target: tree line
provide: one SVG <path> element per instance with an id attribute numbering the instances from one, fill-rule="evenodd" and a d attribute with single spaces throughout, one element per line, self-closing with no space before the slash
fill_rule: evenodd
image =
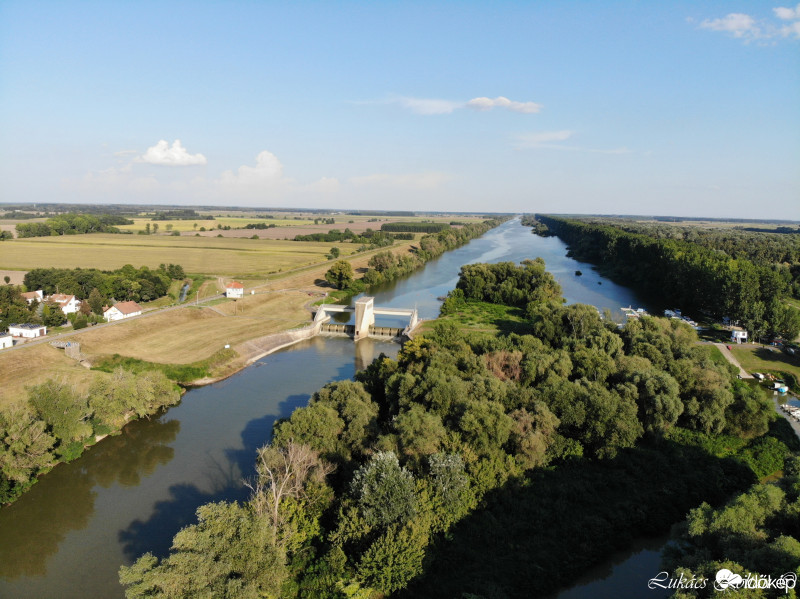
<path id="1" fill-rule="evenodd" d="M 124 225 L 133 224 L 133 221 L 122 216 L 105 214 L 97 215 L 73 213 L 66 213 L 48 219 L 42 223 L 21 223 L 16 226 L 17 236 L 21 238 L 98 233 L 119 233 L 118 225 Z"/>
<path id="2" fill-rule="evenodd" d="M 385 223 L 381 225 L 381 230 L 387 232 L 401 232 L 424 233 L 437 233 L 450 227 L 445 223 L 423 222 L 392 222 L 390 223 Z"/>
<path id="3" fill-rule="evenodd" d="M 717 249 L 681 239 L 661 238 L 641 233 L 628 232 L 615 225 L 587 223 L 579 220 L 536 214 L 535 220 L 547 227 L 548 234 L 555 234 L 569 245 L 571 255 L 579 259 L 601 265 L 610 276 L 684 310 L 706 313 L 716 318 L 727 317 L 741 322 L 754 337 L 768 336 L 795 339 L 800 333 L 800 312 L 783 301 L 792 293 L 792 271 L 786 264 L 756 263 L 745 257 L 734 257 Z"/>
<path id="4" fill-rule="evenodd" d="M 487 296 L 523 307 L 531 334 L 494 335 L 461 331 L 452 323 L 438 322 L 429 333 L 406 342 L 395 361 L 382 355 L 352 380 L 329 383 L 287 419 L 275 422 L 271 442 L 258 451 L 250 501 L 213 503 L 198 509 L 198 522 L 177 533 L 169 556 L 145 555 L 119 573 L 128 597 L 275 597 L 332 598 L 382 596 L 526 596 L 550 591 L 633 536 L 645 531 L 660 532 L 703 501 L 719 503 L 797 450 L 760 389 L 738 381 L 727 363 L 718 363 L 685 323 L 646 317 L 621 329 L 602 320 L 593 306 L 564 306 L 556 283 L 538 260 L 520 265 L 471 265 L 462 269 L 457 288 L 463 302 L 484 301 Z M 507 280 L 527 285 L 527 303 L 504 284 Z M 716 444 L 726 449 L 713 453 L 705 449 Z"/>
<path id="5" fill-rule="evenodd" d="M 326 281 L 338 289 L 347 290 L 352 294 L 358 293 L 368 288 L 388 282 L 409 274 L 420 268 L 428 261 L 439 256 L 444 252 L 462 245 L 504 222 L 505 219 L 492 219 L 477 223 L 470 224 L 458 229 L 445 229 L 437 233 L 425 235 L 420 239 L 419 246 L 412 249 L 412 253 L 396 254 L 388 250 L 374 254 L 368 262 L 368 268 L 361 279 L 357 279 L 350 263 L 343 260 L 334 263 L 325 276 Z M 404 234 L 400 233 L 393 235 L 397 238 Z"/>
<path id="6" fill-rule="evenodd" d="M 162 264 L 155 270 L 146 266 L 136 267 L 130 265 L 111 271 L 78 268 L 72 269 L 50 268 L 41 268 L 33 269 L 26 274 L 23 281 L 28 290 L 41 289 L 47 295 L 58 293 L 70 294 L 81 300 L 87 299 L 93 289 L 97 289 L 104 299 L 113 298 L 119 301 L 150 301 L 166 295 L 172 280 L 184 279 L 186 275 L 182 266 L 174 264 Z"/>

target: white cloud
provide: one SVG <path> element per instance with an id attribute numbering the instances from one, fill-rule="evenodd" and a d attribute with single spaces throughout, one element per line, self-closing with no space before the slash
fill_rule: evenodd
<path id="1" fill-rule="evenodd" d="M 800 19 L 800 3 L 794 8 L 777 7 L 773 9 L 773 11 L 777 17 L 783 20 L 796 20 Z"/>
<path id="2" fill-rule="evenodd" d="M 793 8 L 777 7 L 772 9 L 775 17 L 780 21 L 764 19 L 758 20 L 750 15 L 742 13 L 731 13 L 722 18 L 706 19 L 699 24 L 700 28 L 727 33 L 746 42 L 757 40 L 762 43 L 766 40 L 773 40 L 779 37 L 800 39 L 800 4 Z"/>
<path id="3" fill-rule="evenodd" d="M 190 155 L 187 151 L 181 144 L 180 140 L 176 139 L 170 147 L 167 141 L 161 140 L 155 145 L 149 148 L 137 161 L 151 164 L 169 166 L 184 166 L 203 165 L 207 164 L 206 158 L 201 154 Z"/>
<path id="4" fill-rule="evenodd" d="M 495 108 L 504 108 L 514 112 L 526 114 L 538 113 L 542 107 L 541 105 L 533 102 L 519 102 L 510 100 L 504 96 L 499 96 L 493 99 L 485 97 L 474 98 L 466 103 L 466 107 L 481 111 L 486 111 Z"/>
<path id="5" fill-rule="evenodd" d="M 796 39 L 800 39 L 800 19 L 788 25 L 783 26 L 781 29 L 781 34 L 785 37 L 795 37 Z"/>
<path id="6" fill-rule="evenodd" d="M 274 154 L 266 150 L 259 153 L 256 158 L 256 164 L 254 167 L 243 165 L 238 168 L 236 173 L 230 170 L 223 172 L 219 181 L 220 183 L 230 185 L 274 185 L 283 182 L 283 166 Z"/>
<path id="7" fill-rule="evenodd" d="M 419 115 L 433 115 L 450 114 L 460 109 L 467 108 L 479 111 L 487 111 L 497 108 L 506 109 L 515 112 L 526 114 L 537 113 L 542 109 L 542 105 L 532 102 L 523 102 L 513 101 L 500 95 L 496 98 L 480 97 L 474 98 L 466 102 L 431 98 L 418 98 L 403 96 L 399 96 L 380 101 L 373 101 L 357 102 L 361 104 L 396 104 Z"/>
<path id="8" fill-rule="evenodd" d="M 751 37 L 759 37 L 761 34 L 760 29 L 756 23 L 754 18 L 749 15 L 741 13 L 731 13 L 724 17 L 711 20 L 707 19 L 700 24 L 700 28 L 709 29 L 715 31 L 723 31 L 733 34 L 736 38 Z"/>
<path id="9" fill-rule="evenodd" d="M 607 149 L 589 148 L 580 146 L 566 145 L 558 143 L 572 138 L 575 132 L 568 130 L 561 130 L 559 131 L 539 132 L 523 134 L 518 136 L 519 143 L 517 145 L 517 149 L 553 149 L 567 151 L 613 155 L 631 153 L 631 150 L 624 147 L 619 148 Z"/>
<path id="10" fill-rule="evenodd" d="M 461 107 L 460 103 L 446 100 L 436 99 L 425 99 L 406 97 L 401 97 L 395 101 L 416 114 L 426 115 L 449 114 Z"/>
<path id="11" fill-rule="evenodd" d="M 553 142 L 564 141 L 572 137 L 573 132 L 569 130 L 562 130 L 560 131 L 539 132 L 533 133 L 523 134 L 519 136 L 520 141 L 527 147 L 536 147 Z"/>

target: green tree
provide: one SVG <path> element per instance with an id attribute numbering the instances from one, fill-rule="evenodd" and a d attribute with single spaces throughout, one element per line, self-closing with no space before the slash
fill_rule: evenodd
<path id="1" fill-rule="evenodd" d="M 350 263 L 343 260 L 341 260 L 334 263 L 325 275 L 325 280 L 338 289 L 344 289 L 350 286 L 354 280 L 354 272 Z"/>
<path id="2" fill-rule="evenodd" d="M 98 289 L 95 286 L 90 293 L 88 299 L 88 305 L 90 306 L 93 313 L 101 316 L 103 312 L 104 300 Z"/>
<path id="3" fill-rule="evenodd" d="M 0 413 L 0 471 L 7 479 L 21 483 L 26 483 L 42 470 L 53 463 L 54 457 L 51 451 L 56 441 L 54 437 L 47 432 L 47 425 L 44 421 L 37 419 L 32 411 L 26 406 L 14 406 Z"/>
<path id="4" fill-rule="evenodd" d="M 392 524 L 402 524 L 409 521 L 417 512 L 417 500 L 413 475 L 408 470 L 400 467 L 397 457 L 393 452 L 379 452 L 373 456 L 371 460 L 356 471 L 350 486 L 351 491 L 368 525 L 372 527 L 387 527 Z"/>
<path id="5" fill-rule="evenodd" d="M 162 599 L 206 598 L 235 599 L 256 599 L 260 597 L 278 597 L 283 583 L 287 576 L 285 552 L 272 543 L 273 536 L 269 521 L 257 517 L 248 506 L 223 502 L 204 505 L 197 509 L 198 523 L 184 528 L 175 536 L 170 556 L 161 561 L 150 553 L 143 555 L 131 567 L 121 566 L 119 577 L 127 599 L 157 598 Z"/>
<path id="6" fill-rule="evenodd" d="M 53 302 L 46 302 L 43 307 L 42 312 L 42 323 L 48 327 L 56 327 L 62 325 L 67 320 L 66 316 L 61 309 L 59 305 Z"/>
<path id="7" fill-rule="evenodd" d="M 91 435 L 92 427 L 88 422 L 91 412 L 86 397 L 82 395 L 65 383 L 49 379 L 45 383 L 28 388 L 29 402 L 39 417 L 50 426 L 54 435 L 65 443 L 84 439 Z"/>
<path id="8" fill-rule="evenodd" d="M 333 260 L 340 256 L 340 250 L 339 248 L 334 246 L 335 247 L 331 247 L 329 254 Z"/>

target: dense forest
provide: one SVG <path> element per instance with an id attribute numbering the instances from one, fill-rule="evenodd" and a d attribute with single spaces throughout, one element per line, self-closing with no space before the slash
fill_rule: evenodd
<path id="1" fill-rule="evenodd" d="M 122 216 L 103 214 L 95 216 L 90 214 L 66 213 L 48 219 L 42 223 L 23 223 L 16 225 L 17 234 L 19 238 L 99 233 L 119 233 L 118 225 L 133 224 L 133 221 Z"/>
<path id="2" fill-rule="evenodd" d="M 547 235 L 556 235 L 569 245 L 571 255 L 581 260 L 597 264 L 610 276 L 678 308 L 691 312 L 701 312 L 717 318 L 727 317 L 742 324 L 756 339 L 764 336 L 794 339 L 800 334 L 800 311 L 783 301 L 797 292 L 800 267 L 796 235 L 707 232 L 686 232 L 684 239 L 664 235 L 672 226 L 637 227 L 637 232 L 628 231 L 619 226 L 536 214 L 535 219 L 527 218 L 523 222 L 536 227 L 534 232 Z"/>
<path id="3" fill-rule="evenodd" d="M 198 522 L 177 533 L 169 556 L 145 555 L 119 573 L 128 597 L 280 597 L 329 598 L 394 596 L 409 597 L 529 597 L 553 590 L 636 535 L 662 532 L 704 501 L 717 506 L 764 476 L 780 470 L 800 445 L 785 420 L 779 419 L 759 388 L 738 380 L 726 362 L 717 361 L 686 324 L 647 316 L 620 329 L 604 321 L 592 306 L 563 304 L 559 286 L 538 259 L 523 264 L 465 265 L 447 310 L 457 322 L 460 306 L 502 306 L 520 316 L 527 334 L 466 332 L 452 322 L 437 322 L 429 333 L 406 342 L 395 361 L 382 355 L 352 380 L 328 384 L 288 418 L 275 423 L 271 442 L 257 452 L 251 499 L 244 503 L 211 503 L 198 509 Z"/>

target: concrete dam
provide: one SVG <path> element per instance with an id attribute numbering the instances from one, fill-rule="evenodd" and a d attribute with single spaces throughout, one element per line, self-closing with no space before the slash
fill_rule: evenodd
<path id="1" fill-rule="evenodd" d="M 415 328 L 420 321 L 416 309 L 388 308 L 374 306 L 374 297 L 362 297 L 356 301 L 353 306 L 344 306 L 332 304 L 324 304 L 319 306 L 314 319 L 314 323 L 319 326 L 320 333 L 339 334 L 345 334 L 357 341 L 366 337 L 387 338 L 406 336 Z M 375 315 L 382 315 L 400 317 L 409 317 L 408 325 L 404 327 L 381 327 L 375 326 Z M 355 324 L 345 324 L 331 323 L 332 313 L 350 313 L 355 315 Z"/>

